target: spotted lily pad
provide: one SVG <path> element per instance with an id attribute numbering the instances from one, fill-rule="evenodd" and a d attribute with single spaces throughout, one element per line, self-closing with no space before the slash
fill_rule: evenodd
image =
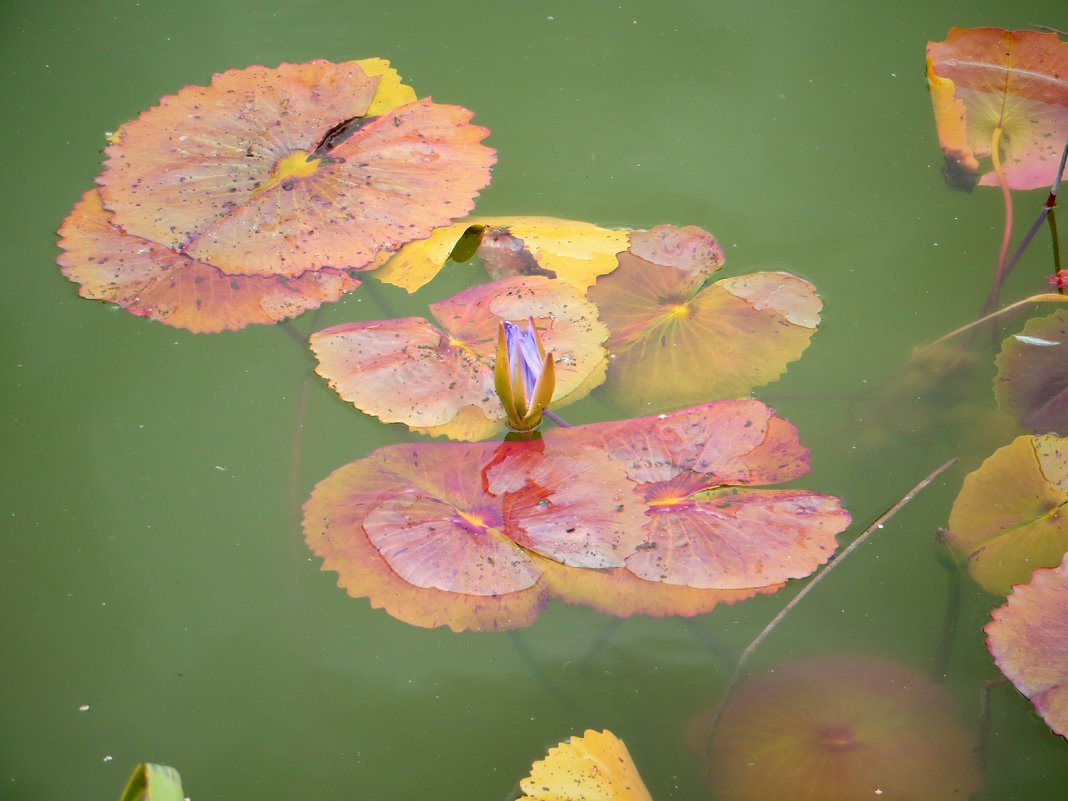
<path id="1" fill-rule="evenodd" d="M 550 749 L 544 759 L 533 764 L 530 775 L 519 782 L 524 795 L 516 801 L 578 801 L 653 801 L 624 743 L 609 731 L 587 730 L 582 737 L 572 737 Z"/>
<path id="2" fill-rule="evenodd" d="M 427 443 L 389 446 L 338 470 L 317 485 L 305 507 L 305 534 L 309 544 L 349 592 L 414 625 L 483 630 L 529 625 L 550 597 L 616 615 L 692 615 L 780 588 L 787 579 L 808 575 L 827 559 L 850 518 L 834 498 L 804 491 L 761 489 L 754 485 L 788 480 L 808 472 L 807 452 L 798 444 L 795 429 L 757 401 L 730 401 L 639 420 L 551 429 L 541 439 L 512 443 Z"/>
<path id="3" fill-rule="evenodd" d="M 553 353 L 556 382 L 552 403 L 556 407 L 578 400 L 603 380 L 605 327 L 596 319 L 596 310 L 571 285 L 534 276 L 506 279 L 469 289 L 429 307 L 441 329 L 420 318 L 345 324 L 314 333 L 310 341 L 319 363 L 317 370 L 346 401 L 386 422 L 400 422 L 414 429 L 458 439 L 480 439 L 504 428 L 505 412 L 494 388 L 493 371 L 500 322 L 534 320 L 547 352 Z"/>
<path id="4" fill-rule="evenodd" d="M 1000 28 L 986 27 L 969 29 L 951 28 L 945 41 L 927 43 L 927 74 L 941 147 L 945 157 L 945 177 L 953 188 L 971 189 L 976 183 L 995 186 L 1000 182 L 993 169 L 980 174 L 980 160 L 1000 151 L 1006 186 L 1011 189 L 1029 189 L 1051 185 L 1068 129 L 1068 42 L 1061 42 L 1057 34 L 1026 30 L 1008 31 Z"/>
<path id="5" fill-rule="evenodd" d="M 60 228 L 62 254 L 58 260 L 66 277 L 80 284 L 79 295 L 116 304 L 131 313 L 199 333 L 239 329 L 253 323 L 273 324 L 336 299 L 359 286 L 361 282 L 347 271 L 330 268 L 307 272 L 295 278 L 257 275 L 228 275 L 211 265 L 130 234 L 113 224 L 111 215 L 102 205 L 97 190 L 87 192 Z"/>
<path id="6" fill-rule="evenodd" d="M 1000 408 L 1013 417 L 1026 429 L 1035 434 L 1055 433 L 1068 434 L 1068 312 L 1059 310 L 1048 316 L 1029 319 L 1021 333 L 1006 338 L 997 360 L 998 373 L 995 382 L 995 394 Z"/>
<path id="7" fill-rule="evenodd" d="M 744 396 L 754 388 L 773 381 L 804 351 L 817 325 L 822 304 L 809 282 L 785 272 L 760 272 L 707 283 L 708 277 L 722 265 L 722 252 L 712 236 L 703 231 L 662 226 L 632 237 L 629 252 L 618 254 L 619 268 L 599 278 L 588 294 L 610 331 L 607 347 L 611 355 L 605 391 L 624 408 L 649 411 L 711 400 Z"/>
<path id="8" fill-rule="evenodd" d="M 993 611 L 992 620 L 985 628 L 988 639 L 988 647 L 999 667 L 1021 693 L 1029 699 L 1052 730 L 1063 737 L 1068 738 L 1068 598 L 1068 555 L 1058 567 L 1035 570 L 1029 583 L 1015 586 L 1004 605 Z"/>
<path id="9" fill-rule="evenodd" d="M 630 478 L 638 483 L 648 506 L 644 538 L 626 563 L 627 569 L 644 580 L 704 589 L 737 590 L 767 586 L 809 575 L 832 555 L 837 546 L 836 536 L 850 524 L 850 516 L 833 497 L 800 490 L 778 490 L 755 487 L 790 480 L 809 472 L 808 453 L 798 442 L 795 428 L 759 401 L 729 401 L 703 405 L 664 415 L 548 431 L 546 442 L 565 441 L 597 446 L 625 464 Z"/>
<path id="10" fill-rule="evenodd" d="M 439 272 L 450 257 L 461 262 L 477 254 L 493 278 L 536 275 L 558 278 L 584 290 L 600 275 L 615 270 L 617 253 L 628 248 L 629 231 L 608 229 L 584 222 L 544 217 L 472 217 L 458 223 L 438 229 L 427 238 L 407 244 L 384 266 L 375 273 L 378 279 L 414 292 L 426 284 Z"/>
<path id="11" fill-rule="evenodd" d="M 338 571 L 340 585 L 405 622 L 427 627 L 447 625 L 456 630 L 508 629 L 530 624 L 544 605 L 550 593 L 543 566 L 551 562 L 574 569 L 621 566 L 640 538 L 643 505 L 621 464 L 594 448 L 545 452 L 537 442 L 523 443 L 427 443 L 389 446 L 337 470 L 317 485 L 305 507 L 304 532 L 311 549 L 324 559 L 323 569 Z"/>
<path id="12" fill-rule="evenodd" d="M 978 469 L 967 476 L 950 513 L 947 541 L 966 562 L 968 571 L 979 584 L 991 593 L 1006 595 L 1013 585 L 1028 582 L 1034 569 L 1058 566 L 1068 546 L 1068 440 L 1052 435 L 1019 437 L 990 456 Z"/>
<path id="13" fill-rule="evenodd" d="M 348 271 L 375 269 L 406 241 L 418 238 L 468 211 L 478 190 L 488 182 L 494 152 L 480 143 L 488 131 L 469 123 L 469 110 L 419 101 L 384 59 L 336 63 L 323 61 L 228 71 L 216 76 L 209 87 L 189 86 L 122 126 L 111 138 L 104 172 L 98 177 L 99 197 L 85 198 L 63 225 L 60 262 L 67 276 L 82 284 L 81 295 L 111 301 L 133 312 L 197 331 L 213 331 L 281 319 L 335 298 L 358 284 Z M 273 292 L 268 282 L 280 283 L 282 290 Z"/>

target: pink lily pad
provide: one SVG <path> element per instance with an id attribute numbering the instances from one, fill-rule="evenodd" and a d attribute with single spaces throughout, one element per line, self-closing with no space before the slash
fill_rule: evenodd
<path id="1" fill-rule="evenodd" d="M 79 295 L 112 303 L 131 313 L 199 333 L 241 329 L 247 325 L 275 323 L 336 299 L 359 286 L 361 282 L 346 271 L 326 268 L 289 279 L 259 275 L 227 275 L 211 265 L 127 233 L 111 223 L 111 215 L 102 205 L 97 190 L 87 192 L 60 228 L 62 255 L 58 258 L 65 276 L 80 284 Z"/>
<path id="2" fill-rule="evenodd" d="M 706 589 L 742 589 L 760 587 L 807 576 L 828 559 L 837 547 L 836 537 L 852 520 L 836 498 L 807 491 L 759 489 L 752 485 L 790 480 L 808 472 L 808 452 L 797 442 L 796 429 L 759 401 L 727 401 L 702 405 L 669 414 L 547 432 L 546 442 L 567 441 L 597 446 L 626 464 L 629 476 L 640 485 L 648 505 L 645 539 L 627 560 L 627 570 L 646 580 Z"/>
<path id="3" fill-rule="evenodd" d="M 607 345 L 611 358 L 605 390 L 625 408 L 656 410 L 711 400 L 744 396 L 754 388 L 779 378 L 788 363 L 800 357 L 818 323 L 821 304 L 811 284 L 786 272 L 760 272 L 706 284 L 706 279 L 722 265 L 722 251 L 712 236 L 698 229 L 662 226 L 643 233 L 632 233 L 630 251 L 618 254 L 619 266 L 614 272 L 601 276 L 587 294 L 611 332 Z"/>
<path id="4" fill-rule="evenodd" d="M 319 362 L 317 370 L 344 399 L 385 422 L 401 422 L 409 427 L 461 439 L 480 439 L 504 428 L 505 413 L 494 389 L 493 370 L 500 321 L 521 322 L 533 317 L 547 352 L 553 353 L 557 380 L 552 402 L 555 408 L 582 398 L 603 379 L 605 327 L 596 319 L 596 310 L 571 285 L 537 276 L 507 279 L 478 286 L 429 307 L 441 329 L 420 318 L 345 324 L 313 333 L 310 344 Z"/>
<path id="5" fill-rule="evenodd" d="M 1015 586 L 1004 604 L 992 612 L 992 621 L 985 626 L 988 648 L 999 667 L 1019 691 L 1031 701 L 1053 731 L 1068 740 L 1068 625 L 1068 559 L 1067 555 L 1058 567 L 1034 570 L 1029 583 Z"/>

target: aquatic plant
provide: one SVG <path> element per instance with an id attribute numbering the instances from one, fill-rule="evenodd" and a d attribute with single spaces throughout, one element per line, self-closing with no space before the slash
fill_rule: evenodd
<path id="1" fill-rule="evenodd" d="M 97 189 L 87 194 L 60 228 L 63 273 L 81 285 L 80 294 L 114 303 L 136 314 L 201 333 L 279 321 L 336 298 L 359 285 L 357 273 L 378 266 L 401 246 L 470 211 L 475 194 L 488 183 L 495 152 L 480 143 L 489 130 L 471 124 L 469 110 L 418 99 L 383 59 L 335 63 L 324 61 L 230 70 L 215 76 L 208 87 L 188 86 L 124 125 L 112 137 Z"/>
<path id="2" fill-rule="evenodd" d="M 518 432 L 530 432 L 540 425 L 543 413 L 551 401 L 555 387 L 554 353 L 546 351 L 533 319 L 529 317 L 525 328 L 507 321 L 500 323 L 494 367 L 494 385 L 505 412 L 508 428 Z"/>
<path id="3" fill-rule="evenodd" d="M 743 683 L 726 704 L 707 762 L 707 777 L 717 797 L 726 801 L 760 801 L 787 797 L 796 801 L 847 801 L 870 797 L 907 798 L 916 801 L 942 801 L 948 798 L 968 798 L 980 785 L 974 737 L 955 721 L 955 703 L 950 695 L 921 673 L 906 665 L 875 657 L 843 655 L 780 665 Z M 702 755 L 709 713 L 704 713 L 692 725 Z"/>
<path id="4" fill-rule="evenodd" d="M 992 612 L 990 621 L 985 628 L 989 650 L 999 667 L 1021 694 L 1029 699 L 1053 731 L 1068 740 L 1068 628 L 1064 625 L 1068 618 L 1068 554 L 1059 566 L 1035 570 L 1028 583 L 1015 586 L 1003 605 Z"/>
<path id="5" fill-rule="evenodd" d="M 944 174 L 950 187 L 970 191 L 975 185 L 1000 186 L 1005 204 L 1005 222 L 994 281 L 986 311 L 997 307 L 1000 288 L 1007 274 L 1006 262 L 1013 224 L 1012 190 L 1026 190 L 1050 185 L 1051 178 L 1064 174 L 1064 165 L 1058 167 L 1062 145 L 1068 140 L 1068 43 L 1061 42 L 1056 33 L 990 28 L 951 28 L 945 41 L 927 43 L 927 76 L 941 148 L 945 159 Z M 990 159 L 990 170 L 980 175 L 980 159 Z"/>
<path id="6" fill-rule="evenodd" d="M 533 764 L 529 776 L 519 782 L 524 795 L 516 801 L 579 801 L 652 801 L 651 795 L 644 784 L 624 743 L 610 731 L 587 730 L 582 736 L 574 736 L 549 749 L 545 758 Z"/>
<path id="7" fill-rule="evenodd" d="M 591 606 L 611 614 L 690 615 L 782 586 L 788 579 L 806 576 L 829 558 L 850 518 L 834 497 L 804 491 L 763 488 L 806 474 L 809 454 L 798 442 L 795 428 L 758 401 L 721 401 L 663 415 L 549 430 L 538 440 L 499 443 L 420 443 L 388 446 L 339 469 L 318 484 L 305 505 L 304 531 L 309 545 L 349 592 L 414 625 L 486 630 L 528 626 L 550 597 Z"/>
<path id="8" fill-rule="evenodd" d="M 1024 428 L 1033 434 L 1068 433 L 1068 312 L 1062 309 L 1044 317 L 1033 318 L 1027 322 L 1022 331 L 1005 339 L 996 361 L 995 396 L 1000 408 L 1012 416 Z"/>

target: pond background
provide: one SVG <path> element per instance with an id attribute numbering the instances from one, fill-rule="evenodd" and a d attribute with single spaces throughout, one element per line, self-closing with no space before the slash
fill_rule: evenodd
<path id="1" fill-rule="evenodd" d="M 798 588 L 687 620 L 614 619 L 557 603 L 518 636 L 414 629 L 344 594 L 303 545 L 298 509 L 313 485 L 333 469 L 406 434 L 354 412 L 317 379 L 311 384 L 298 465 L 290 459 L 298 402 L 312 361 L 280 330 L 261 326 L 219 335 L 190 335 L 86 300 L 58 273 L 54 230 L 99 170 L 104 134 L 187 83 L 206 84 L 213 72 L 260 63 L 386 56 L 420 95 L 473 108 L 500 157 L 477 213 L 550 215 L 612 225 L 697 224 L 716 234 L 727 251 L 727 274 L 785 268 L 813 281 L 827 304 L 820 332 L 782 380 L 756 392 L 798 426 L 815 468 L 799 485 L 842 497 L 859 531 L 935 466 L 953 455 L 963 460 L 812 594 L 756 654 L 752 671 L 819 654 L 865 651 L 930 670 L 942 635 L 947 578 L 931 545 L 966 472 L 1018 432 L 993 413 L 991 353 L 970 376 L 939 381 L 933 395 L 890 398 L 910 349 L 972 319 L 989 289 L 1004 215 L 997 189 L 947 190 L 923 73 L 923 47 L 955 26 L 1068 26 L 1062 2 L 738 3 L 685 2 L 473 3 L 88 2 L 63 6 L 8 0 L 0 7 L 0 76 L 6 115 L 0 134 L 0 218 L 4 229 L 2 483 L 0 763 L 0 799 L 116 798 L 136 762 L 174 764 L 193 799 L 443 797 L 501 801 L 550 745 L 587 728 L 610 728 L 626 742 L 655 798 L 706 798 L 701 771 L 681 741 L 686 722 L 721 693 L 738 654 Z M 1062 799 L 1068 789 L 1068 748 L 1010 688 L 995 690 L 988 773 L 982 799 Z M 997 676 L 980 631 L 996 601 L 964 578 L 963 609 L 945 684 L 974 728 L 981 682 Z M 481 279 L 470 266 L 455 266 L 417 297 L 381 291 L 396 313 L 422 313 L 427 303 Z M 1003 294 L 1013 300 L 1043 289 L 1051 257 L 1043 231 Z M 314 327 L 387 315 L 360 289 L 322 312 Z M 1017 234 L 1025 230 L 1046 195 L 1017 192 Z M 604 418 L 609 412 L 594 399 L 566 410 L 573 423 Z"/>

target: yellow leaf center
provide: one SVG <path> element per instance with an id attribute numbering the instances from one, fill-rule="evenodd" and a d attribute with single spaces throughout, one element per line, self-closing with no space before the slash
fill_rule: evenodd
<path id="1" fill-rule="evenodd" d="M 281 184 L 283 189 L 292 188 L 292 184 L 286 187 L 286 182 L 291 182 L 293 179 L 307 177 L 314 174 L 318 169 L 320 162 L 319 158 L 310 159 L 308 152 L 301 150 L 294 150 L 279 160 L 275 165 L 274 170 L 269 180 L 257 189 L 255 194 L 263 193 Z"/>

